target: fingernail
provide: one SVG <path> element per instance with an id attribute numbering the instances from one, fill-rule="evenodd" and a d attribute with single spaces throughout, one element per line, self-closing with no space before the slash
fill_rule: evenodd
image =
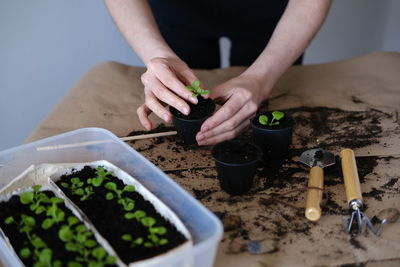
<path id="1" fill-rule="evenodd" d="M 189 98 L 192 103 L 197 104 L 198 103 L 198 99 L 195 97 L 192 96 Z"/>
<path id="2" fill-rule="evenodd" d="M 198 133 L 196 137 L 197 141 L 200 141 L 204 139 L 205 138 L 203 134 L 199 133 L 199 135 Z"/>
<path id="3" fill-rule="evenodd" d="M 202 141 L 198 141 L 198 145 L 202 146 L 203 145 L 207 145 L 207 141 L 205 140 L 200 140 Z"/>
<path id="4" fill-rule="evenodd" d="M 205 126 L 204 127 L 203 126 L 201 130 L 202 132 L 206 132 L 210 129 L 206 126 Z"/>
<path id="5" fill-rule="evenodd" d="M 189 113 L 189 109 L 186 107 L 182 106 L 181 108 L 181 112 L 185 114 L 186 115 L 190 114 Z"/>
<path id="6" fill-rule="evenodd" d="M 168 114 L 163 114 L 162 117 L 164 121 L 168 122 L 169 121 L 169 117 Z"/>

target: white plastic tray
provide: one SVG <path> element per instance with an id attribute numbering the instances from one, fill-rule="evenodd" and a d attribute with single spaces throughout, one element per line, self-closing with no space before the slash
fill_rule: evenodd
<path id="1" fill-rule="evenodd" d="M 218 245 L 223 233 L 223 229 L 219 220 L 199 202 L 184 190 L 165 174 L 136 151 L 121 141 L 109 131 L 98 128 L 84 128 L 38 141 L 0 152 L 0 189 L 32 164 L 64 162 L 68 163 L 94 161 L 104 159 L 119 167 L 135 178 L 173 210 L 178 215 L 189 231 L 193 239 L 193 258 L 194 266 L 202 267 L 212 266 L 214 261 Z M 3 257 L 0 249 L 0 258 Z"/>

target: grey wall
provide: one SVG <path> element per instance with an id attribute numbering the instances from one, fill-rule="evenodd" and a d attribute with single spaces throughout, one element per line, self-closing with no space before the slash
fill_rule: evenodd
<path id="1" fill-rule="evenodd" d="M 134 65 L 143 65 L 128 46 L 118 32 L 106 10 L 102 1 L 86 0 L 71 0 L 65 1 L 43 0 L 28 1 L 18 0 L 1 0 L 0 8 L 0 150 L 19 145 L 74 84 L 86 70 L 103 61 L 112 60 Z M 325 24 L 307 51 L 304 63 L 317 63 L 338 60 L 380 50 L 400 51 L 399 17 L 400 1 L 394 0 L 335 0 Z M 225 39 L 222 43 L 225 49 L 228 44 Z M 225 66 L 227 61 L 223 60 Z"/>

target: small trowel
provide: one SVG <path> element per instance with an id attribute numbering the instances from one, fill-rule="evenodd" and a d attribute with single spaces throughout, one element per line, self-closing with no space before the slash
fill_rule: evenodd
<path id="1" fill-rule="evenodd" d="M 306 199 L 305 214 L 306 218 L 312 221 L 317 221 L 321 216 L 321 211 L 320 204 L 322 201 L 324 181 L 324 175 L 323 168 L 331 165 L 335 164 L 335 157 L 333 153 L 317 148 L 318 149 L 313 149 L 303 152 L 300 158 L 301 162 L 311 167 L 309 175 L 308 187 Z"/>

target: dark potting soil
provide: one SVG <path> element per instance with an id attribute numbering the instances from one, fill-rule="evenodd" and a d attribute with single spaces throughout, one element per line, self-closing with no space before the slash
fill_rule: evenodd
<path id="1" fill-rule="evenodd" d="M 69 175 L 63 175 L 60 180 L 56 183 L 71 200 L 84 212 L 100 233 L 110 244 L 125 263 L 129 263 L 159 255 L 172 249 L 183 243 L 186 239 L 172 224 L 158 213 L 150 202 L 146 200 L 137 192 L 124 192 L 122 197 L 129 197 L 135 201 L 134 208 L 131 212 L 138 210 L 142 210 L 146 212 L 146 216 L 153 217 L 156 221 L 155 227 L 163 226 L 167 229 L 167 233 L 159 237 L 169 240 L 167 244 L 156 247 L 147 248 L 142 245 L 132 248 L 129 242 L 122 240 L 121 236 L 127 234 L 131 234 L 133 238 L 142 237 L 146 240 L 144 233 L 148 233 L 148 229 L 134 219 L 129 220 L 124 218 L 125 212 L 121 205 L 117 203 L 117 199 L 109 200 L 105 199 L 106 193 L 111 192 L 103 187 L 105 186 L 93 187 L 94 194 L 89 199 L 82 202 L 79 196 L 74 195 L 67 189 L 59 185 L 63 182 L 70 182 L 71 178 L 77 177 L 87 185 L 87 179 L 96 177 L 95 170 L 87 165 L 82 170 L 76 171 Z M 107 175 L 110 180 L 106 180 L 103 184 L 110 181 L 116 183 L 119 190 L 124 188 L 124 183 L 115 176 Z"/>
<path id="2" fill-rule="evenodd" d="M 5 235 L 9 238 L 12 245 L 17 254 L 19 254 L 20 249 L 28 247 L 33 253 L 33 249 L 28 240 L 26 234 L 19 232 L 18 226 L 13 223 L 8 225 L 4 223 L 5 219 L 12 215 L 15 220 L 20 221 L 21 214 L 23 214 L 34 217 L 36 224 L 33 229 L 32 232 L 42 239 L 52 251 L 53 255 L 52 259 L 67 263 L 77 257 L 81 257 L 80 253 L 68 251 L 65 248 L 65 243 L 59 239 L 58 234 L 60 223 L 59 225 L 55 224 L 47 230 L 42 229 L 41 224 L 47 217 L 44 213 L 36 214 L 29 209 L 29 205 L 25 205 L 20 202 L 19 197 L 15 195 L 6 202 L 0 202 L 0 228 L 4 231 Z M 70 216 L 75 216 L 63 203 L 59 203 L 57 206 L 65 212 L 65 221 Z M 33 261 L 32 257 L 26 259 L 20 258 L 26 266 L 33 266 Z M 54 197 L 53 193 L 49 191 L 41 191 L 49 197 Z M 95 240 L 93 236 L 92 240 Z"/>
<path id="3" fill-rule="evenodd" d="M 280 118 L 279 123 L 280 124 L 271 126 L 267 125 L 264 125 L 260 124 L 259 119 L 258 119 L 260 115 L 266 115 L 268 118 L 268 122 L 271 122 L 272 120 L 272 116 L 271 112 L 265 112 L 257 114 L 257 116 L 253 118 L 252 123 L 257 127 L 261 128 L 274 130 L 274 129 L 278 130 L 279 129 L 285 129 L 293 126 L 294 125 L 294 121 L 286 112 L 285 115 L 281 120 Z"/>
<path id="4" fill-rule="evenodd" d="M 190 108 L 190 112 L 188 116 L 184 114 L 172 107 L 171 108 L 172 114 L 179 118 L 181 118 L 187 120 L 197 120 L 202 119 L 208 116 L 213 112 L 215 105 L 212 100 L 213 99 L 207 98 L 209 99 L 205 99 L 199 95 L 198 99 L 198 103 L 196 104 L 192 104 L 194 103 L 187 102 Z"/>
<path id="5" fill-rule="evenodd" d="M 213 152 L 214 157 L 220 161 L 225 163 L 229 163 L 234 164 L 250 162 L 256 160 L 259 156 L 258 152 L 255 147 L 245 142 L 224 142 L 214 147 Z"/>

